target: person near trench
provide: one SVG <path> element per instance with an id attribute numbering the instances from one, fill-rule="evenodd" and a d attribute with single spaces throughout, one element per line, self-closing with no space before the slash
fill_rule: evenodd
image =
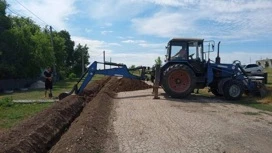
<path id="1" fill-rule="evenodd" d="M 52 98 L 52 90 L 53 84 L 52 79 L 53 81 L 52 77 L 53 79 L 52 74 L 52 69 L 50 67 L 46 67 L 48 68 L 44 71 L 45 83 L 45 99 L 47 96 L 47 92 L 49 89 L 49 98 Z"/>

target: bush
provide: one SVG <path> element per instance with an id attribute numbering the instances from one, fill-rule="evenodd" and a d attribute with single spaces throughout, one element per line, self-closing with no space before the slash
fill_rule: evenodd
<path id="1" fill-rule="evenodd" d="M 7 98 L 0 99 L 0 107 L 12 107 L 14 105 L 13 100 L 11 97 L 5 97 Z"/>
<path id="2" fill-rule="evenodd" d="M 69 79 L 73 79 L 76 78 L 76 74 L 74 73 L 70 73 L 68 77 Z"/>
<path id="3" fill-rule="evenodd" d="M 65 71 L 61 70 L 59 73 L 59 79 L 61 80 L 65 80 L 66 79 L 66 75 L 67 75 Z"/>

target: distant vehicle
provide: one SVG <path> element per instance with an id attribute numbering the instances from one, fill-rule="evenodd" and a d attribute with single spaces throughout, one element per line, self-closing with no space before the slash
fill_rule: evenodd
<path id="1" fill-rule="evenodd" d="M 246 72 L 249 73 L 254 74 L 258 74 L 263 73 L 264 68 L 262 66 L 255 64 L 249 64 L 247 65 L 246 65 L 243 67 Z"/>

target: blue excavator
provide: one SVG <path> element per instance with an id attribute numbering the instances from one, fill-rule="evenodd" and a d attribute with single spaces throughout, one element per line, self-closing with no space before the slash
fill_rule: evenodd
<path id="1" fill-rule="evenodd" d="M 95 74 L 99 74 L 111 76 L 116 76 L 134 79 L 144 80 L 148 79 L 146 73 L 150 73 L 152 78 L 155 78 L 155 82 L 170 96 L 174 98 L 184 98 L 191 94 L 196 89 L 202 89 L 208 87 L 210 92 L 211 92 L 216 96 L 222 96 L 229 100 L 239 100 L 243 94 L 258 94 L 262 96 L 266 96 L 267 91 L 263 83 L 259 81 L 260 77 L 248 76 L 242 67 L 240 61 L 237 60 L 230 64 L 226 64 L 222 63 L 219 55 L 220 41 L 218 44 L 217 56 L 214 62 L 209 58 L 210 52 L 214 52 L 215 41 L 204 41 L 204 39 L 184 38 L 173 38 L 168 43 L 166 47 L 167 53 L 165 63 L 163 66 L 156 68 L 156 78 L 154 75 L 154 69 L 152 73 L 148 67 L 141 66 L 134 69 L 128 69 L 126 65 L 113 63 L 105 63 L 95 62 L 90 65 L 87 70 L 74 87 L 70 93 L 63 93 L 59 95 L 59 100 L 74 92 L 79 95 L 92 79 Z M 102 64 L 116 66 L 116 68 L 97 70 L 97 64 Z M 129 72 L 134 70 L 138 70 L 141 72 L 140 76 L 133 75 L 133 74 Z M 83 78 L 85 79 L 79 88 L 76 88 Z M 208 43 L 208 49 L 204 50 L 204 43 Z"/>
<path id="2" fill-rule="evenodd" d="M 141 80 L 146 80 L 147 78 L 146 74 L 149 69 L 149 67 L 141 66 L 134 68 L 132 68 L 128 69 L 126 65 L 122 64 L 114 63 L 110 62 L 106 62 L 104 63 L 95 61 L 89 66 L 86 72 L 85 72 L 74 86 L 72 90 L 68 93 L 61 93 L 58 98 L 60 100 L 74 93 L 76 94 L 80 94 L 84 91 L 83 90 L 96 74 L 98 74 L 110 76 L 124 77 L 127 78 Z M 98 69 L 98 64 L 113 66 L 115 68 L 105 69 Z M 135 75 L 132 73 L 130 73 L 134 71 L 136 71 L 140 72 L 140 75 Z M 78 87 L 79 83 L 82 81 L 83 79 L 83 81 L 79 88 Z"/>

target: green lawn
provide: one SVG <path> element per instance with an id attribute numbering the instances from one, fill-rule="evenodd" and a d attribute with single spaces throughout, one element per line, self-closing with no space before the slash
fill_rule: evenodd
<path id="1" fill-rule="evenodd" d="M 42 89 L 38 89 L 34 90 L 31 90 L 23 92 L 21 92 L 17 91 L 11 94 L 0 94 L 0 131 L 7 129 L 8 129 L 13 126 L 25 119 L 31 116 L 32 116 L 46 108 L 51 106 L 54 103 L 33 103 L 29 104 L 13 103 L 12 100 L 15 99 L 23 99 L 21 100 L 28 99 L 44 99 L 44 90 Z M 54 96 L 58 96 L 61 92 L 71 91 L 73 87 L 79 79 L 78 78 L 76 79 L 64 80 L 60 81 L 53 85 L 53 94 Z M 104 75 L 96 75 L 92 80 L 92 81 L 101 79 Z M 79 86 L 79 88 L 81 84 L 80 82 Z"/>
<path id="2" fill-rule="evenodd" d="M 17 104 L 13 103 L 5 98 L 0 101 L 0 130 L 7 129 L 15 125 L 21 121 L 31 116 L 52 105 L 54 103 L 41 103 L 23 104 Z M 4 103 L 6 104 L 3 104 Z"/>

